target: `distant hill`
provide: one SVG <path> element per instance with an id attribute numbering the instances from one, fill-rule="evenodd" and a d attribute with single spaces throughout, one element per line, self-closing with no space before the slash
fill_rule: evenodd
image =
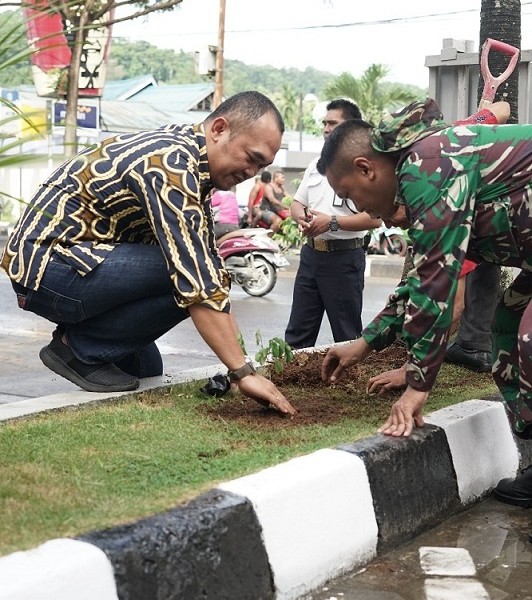
<path id="1" fill-rule="evenodd" d="M 209 77 L 197 75 L 194 68 L 194 54 L 159 48 L 143 41 L 129 42 L 119 39 L 112 41 L 108 71 L 108 79 L 119 79 L 148 74 L 152 74 L 158 82 L 167 84 L 190 83 L 209 80 Z M 322 91 L 328 83 L 336 77 L 334 74 L 309 67 L 304 70 L 293 68 L 278 68 L 271 66 L 250 65 L 238 60 L 224 60 L 224 93 L 226 97 L 243 90 L 255 89 L 270 96 L 282 93 L 283 87 L 289 84 L 295 93 L 312 93 L 319 97 L 323 97 Z M 407 88 L 419 94 L 423 91 L 414 86 L 403 84 Z M 389 85 L 396 85 L 401 82 L 390 83 Z"/>
<path id="2" fill-rule="evenodd" d="M 193 53 L 186 53 L 169 49 L 161 49 L 145 41 L 129 42 L 116 37 L 112 42 L 107 76 L 109 80 L 122 79 L 151 74 L 162 84 L 192 83 L 210 79 L 195 73 Z M 256 89 L 272 97 L 280 97 L 288 85 L 296 95 L 312 93 L 321 98 L 323 90 L 328 83 L 335 78 L 334 74 L 308 67 L 305 71 L 293 68 L 276 68 L 272 66 L 262 66 L 250 65 L 238 60 L 225 60 L 224 65 L 224 95 L 228 96 L 247 89 Z M 29 59 L 16 61 L 8 65 L 4 64 L 0 72 L 0 87 L 11 87 L 27 84 L 33 84 Z M 0 11 L 0 39 L 5 38 L 10 31 L 22 23 L 19 11 Z M 28 50 L 25 35 L 20 35 L 5 48 L 2 55 L 4 63 Z M 403 85 L 419 95 L 424 91 L 409 85 Z M 398 82 L 389 85 L 402 85 Z"/>

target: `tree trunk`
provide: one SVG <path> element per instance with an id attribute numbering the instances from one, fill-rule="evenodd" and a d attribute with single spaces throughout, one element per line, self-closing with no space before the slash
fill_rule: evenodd
<path id="1" fill-rule="evenodd" d="M 479 40 L 480 44 L 479 57 L 485 39 L 490 38 L 501 41 L 521 49 L 521 0 L 482 0 L 481 4 Z M 517 123 L 519 99 L 518 91 L 519 71 L 519 61 L 514 71 L 508 79 L 500 85 L 495 96 L 495 100 L 505 100 L 510 103 L 511 111 L 508 123 Z M 509 57 L 501 52 L 495 51 L 489 53 L 488 65 L 492 75 L 497 76 L 504 72 L 508 65 Z M 513 279 L 513 272 L 511 268 L 502 267 L 497 295 L 499 299 Z M 481 98 L 484 84 L 482 76 L 479 77 L 478 102 Z"/>
<path id="2" fill-rule="evenodd" d="M 479 54 L 486 38 L 490 38 L 504 42 L 520 49 L 521 45 L 521 5 L 520 0 L 482 0 L 480 18 L 480 45 Z M 510 103 L 511 109 L 510 123 L 516 123 L 518 119 L 518 65 L 513 73 L 505 82 L 501 84 L 495 96 L 495 100 L 505 100 Z M 506 68 L 510 58 L 501 52 L 492 50 L 489 55 L 489 70 L 495 76 L 500 75 Z M 481 98 L 484 84 L 482 76 L 479 77 L 478 102 Z"/>
<path id="3" fill-rule="evenodd" d="M 79 93 L 79 76 L 81 65 L 81 55 L 87 32 L 85 28 L 86 22 L 85 13 L 82 13 L 79 24 L 74 27 L 75 34 L 74 41 L 71 48 L 71 63 L 68 70 L 68 85 L 65 124 L 64 145 L 64 151 L 67 158 L 73 157 L 77 152 L 77 108 Z"/>

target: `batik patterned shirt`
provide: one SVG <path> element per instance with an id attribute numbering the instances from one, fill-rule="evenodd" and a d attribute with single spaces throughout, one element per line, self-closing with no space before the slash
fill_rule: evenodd
<path id="1" fill-rule="evenodd" d="M 126 243 L 159 245 L 167 263 L 170 277 L 175 288 L 176 304 L 185 308 L 193 304 L 202 303 L 216 310 L 228 311 L 230 280 L 216 249 L 214 238 L 210 194 L 212 188 L 203 125 L 187 126 L 170 125 L 154 131 L 126 134 L 106 139 L 93 148 L 87 149 L 60 167 L 42 184 L 22 216 L 8 242 L 2 260 L 2 265 L 11 279 L 30 289 L 39 289 L 47 264 L 52 256 L 62 259 L 84 276 L 100 265 L 117 244 Z"/>
<path id="2" fill-rule="evenodd" d="M 361 335 L 375 351 L 385 347 L 403 335 L 408 350 L 407 383 L 417 390 L 427 391 L 431 389 L 444 358 L 452 314 L 452 308 L 461 267 L 466 257 L 532 271 L 532 125 L 464 125 L 446 128 L 412 145 L 401 154 L 396 170 L 398 181 L 398 201 L 404 202 L 411 225 L 408 232 L 413 245 L 414 267 L 389 298 L 386 306 Z"/>

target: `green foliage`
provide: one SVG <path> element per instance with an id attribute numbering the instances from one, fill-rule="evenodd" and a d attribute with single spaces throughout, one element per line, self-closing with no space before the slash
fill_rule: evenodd
<path id="1" fill-rule="evenodd" d="M 282 221 L 277 231 L 272 237 L 279 245 L 282 250 L 287 250 L 293 248 L 298 248 L 302 245 L 304 238 L 296 221 L 293 218 L 289 217 Z M 283 197 L 282 204 L 289 208 L 293 200 L 291 196 Z M 293 182 L 296 188 L 298 187 L 300 180 L 295 180 L 294 178 Z"/>
<path id="2" fill-rule="evenodd" d="M 33 84 L 30 63 L 30 52 L 26 38 L 25 30 L 20 11 L 6 11 L 0 13 L 0 85 L 3 87 L 11 87 L 23 84 Z"/>
<path id="3" fill-rule="evenodd" d="M 300 122 L 300 103 L 299 96 L 289 82 L 283 85 L 282 91 L 276 102 L 278 108 L 284 120 L 286 128 L 290 130 L 297 130 Z"/>
<path id="4" fill-rule="evenodd" d="M 321 136 L 321 127 L 313 118 L 311 113 L 313 106 L 300 100 L 308 94 L 314 94 L 320 98 L 350 97 L 360 106 L 367 119 L 374 119 L 380 115 L 383 109 L 393 108 L 425 95 L 424 91 L 410 86 L 381 82 L 387 71 L 382 65 L 371 65 L 359 81 L 347 72 L 337 77 L 332 74 L 309 67 L 304 70 L 289 68 L 278 69 L 272 66 L 249 65 L 237 60 L 224 60 L 224 94 L 229 96 L 244 90 L 255 89 L 264 93 L 277 103 L 288 129 L 304 131 L 317 136 Z M 113 37 L 107 74 L 109 80 L 153 75 L 159 84 L 184 84 L 213 80 L 207 76 L 196 75 L 193 53 L 159 48 L 145 41 L 130 42 Z M 3 63 L 0 73 L 0 85 L 4 87 L 32 83 L 28 49 L 19 10 L 0 14 L 0 57 Z M 2 43 L 3 32 L 10 32 L 16 22 L 17 33 Z"/>
<path id="5" fill-rule="evenodd" d="M 384 65 L 371 64 L 359 79 L 348 73 L 343 73 L 327 85 L 325 92 L 326 98 L 330 100 L 341 97 L 348 98 L 352 100 L 358 105 L 366 120 L 373 123 L 378 123 L 384 111 L 398 108 L 414 100 L 423 98 L 426 94 L 424 90 L 410 86 L 382 82 L 389 70 Z"/>
<path id="6" fill-rule="evenodd" d="M 277 232 L 272 237 L 278 243 L 282 250 L 287 250 L 291 248 L 298 248 L 302 245 L 304 238 L 296 221 L 293 218 L 289 217 L 287 219 L 283 220 Z"/>
<path id="7" fill-rule="evenodd" d="M 12 102 L 0 96 L 0 168 L 5 168 L 40 159 L 41 155 L 22 153 L 23 143 L 44 138 L 32 121 L 37 114 L 24 113 Z M 21 83 L 28 73 L 31 79 L 29 62 L 31 51 L 26 41 L 25 30 L 19 11 L 7 11 L 0 14 L 0 81 L 7 82 L 8 87 Z M 8 206 L 14 201 L 25 202 L 20 198 L 16 198 L 0 190 L 0 207 L 1 213 L 8 213 Z M 25 130 L 23 138 L 18 135 L 22 124 Z"/>
<path id="8" fill-rule="evenodd" d="M 276 373 L 280 373 L 283 369 L 284 365 L 292 361 L 293 357 L 292 347 L 279 337 L 275 337 L 269 340 L 268 344 L 264 347 L 262 336 L 258 328 L 255 335 L 257 346 L 260 346 L 260 350 L 258 350 L 254 359 L 262 365 L 269 361 L 273 363 L 273 366 Z"/>
<path id="9" fill-rule="evenodd" d="M 170 84 L 193 83 L 209 79 L 195 74 L 193 55 L 168 49 L 161 49 L 144 41 L 126 42 L 120 39 L 113 39 L 112 43 L 108 68 L 108 79 L 120 79 L 137 77 L 150 74 L 160 83 Z"/>
<path id="10" fill-rule="evenodd" d="M 237 339 L 240 347 L 245 355 L 247 355 L 246 347 L 245 345 L 245 341 L 241 333 L 239 332 Z"/>
<path id="11" fill-rule="evenodd" d="M 194 83 L 209 80 L 209 76 L 202 76 L 195 73 L 193 54 L 158 48 L 144 41 L 128 42 L 122 39 L 113 38 L 111 48 L 108 75 L 109 79 L 119 79 L 152 74 L 160 84 L 175 84 Z M 224 92 L 227 97 L 239 92 L 250 89 L 255 89 L 264 93 L 270 97 L 280 97 L 284 94 L 292 95 L 292 102 L 297 104 L 300 94 L 314 93 L 318 95 L 322 93 L 326 84 L 334 78 L 332 74 L 308 68 L 303 71 L 292 68 L 277 69 L 271 66 L 257 66 L 249 65 L 237 60 L 224 60 Z"/>

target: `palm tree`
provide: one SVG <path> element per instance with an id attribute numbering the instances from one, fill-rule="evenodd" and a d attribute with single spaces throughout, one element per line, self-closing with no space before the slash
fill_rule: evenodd
<path id="1" fill-rule="evenodd" d="M 383 84 L 383 80 L 390 70 L 382 64 L 372 64 L 365 71 L 358 80 L 349 73 L 344 72 L 325 87 L 325 97 L 330 100 L 341 97 L 351 99 L 358 105 L 366 120 L 377 123 L 385 110 L 393 110 L 418 98 L 417 94 L 399 85 Z"/>
<path id="2" fill-rule="evenodd" d="M 282 92 L 278 102 L 278 107 L 285 123 L 286 128 L 290 130 L 297 130 L 299 123 L 299 104 L 300 100 L 299 95 L 292 87 L 290 83 L 288 83 L 283 85 Z"/>
<path id="3" fill-rule="evenodd" d="M 40 160 L 42 156 L 35 153 L 24 152 L 23 144 L 38 139 L 45 139 L 45 133 L 38 123 L 39 111 L 35 113 L 22 112 L 15 102 L 4 96 L 0 96 L 0 169 L 19 166 L 23 163 Z M 19 67 L 28 65 L 31 51 L 26 42 L 25 29 L 19 15 L 14 12 L 4 12 L 0 21 L 0 72 L 4 71 L 13 72 Z M 11 195 L 4 190 L 0 190 L 0 216 L 5 217 L 4 212 L 11 203 L 16 201 L 24 203 L 23 199 Z"/>
<path id="4" fill-rule="evenodd" d="M 6 97 L 0 95 L 0 167 L 6 167 L 26 161 L 34 160 L 36 155 L 21 154 L 14 151 L 21 147 L 26 142 L 38 139 L 44 139 L 42 128 L 32 122 L 33 115 L 29 113 L 23 113 L 13 101 Z M 5 71 L 29 64 L 29 59 L 32 52 L 25 40 L 25 29 L 19 15 L 14 12 L 5 12 L 0 21 L 0 71 Z"/>
<path id="5" fill-rule="evenodd" d="M 521 0 L 482 0 L 480 15 L 480 31 L 479 35 L 480 49 L 479 54 L 486 38 L 490 38 L 504 42 L 520 49 L 521 45 Z M 510 103 L 511 113 L 508 123 L 517 123 L 519 99 L 518 92 L 519 71 L 517 67 L 512 74 L 499 88 L 495 96 L 495 100 L 505 100 Z M 495 77 L 506 70 L 509 58 L 500 52 L 494 52 L 489 54 L 489 69 Z M 499 298 L 513 279 L 512 268 L 502 267 L 498 294 Z M 481 98 L 484 85 L 483 77 L 480 75 L 477 96 L 479 102 Z M 481 281 L 477 280 L 480 286 Z"/>

